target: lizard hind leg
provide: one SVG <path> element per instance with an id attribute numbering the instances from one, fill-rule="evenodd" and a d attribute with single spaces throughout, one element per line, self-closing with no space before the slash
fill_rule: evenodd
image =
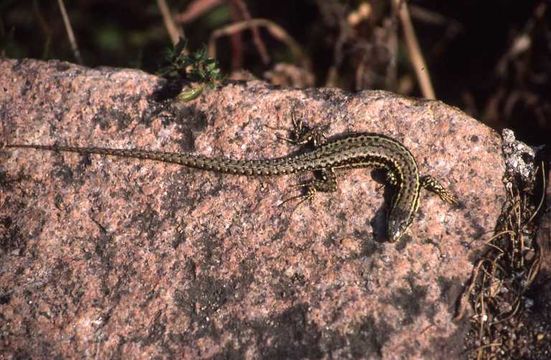
<path id="1" fill-rule="evenodd" d="M 278 205 L 280 207 L 286 203 L 293 200 L 297 199 L 300 201 L 294 206 L 292 213 L 303 203 L 307 201 L 311 201 L 315 196 L 316 192 L 332 192 L 336 191 L 337 187 L 336 177 L 333 169 L 326 169 L 320 170 L 317 174 L 319 178 L 303 183 L 296 185 L 302 188 L 302 193 L 300 194 L 286 199 Z"/>
<path id="2" fill-rule="evenodd" d="M 437 180 L 429 175 L 420 177 L 420 185 L 427 190 L 435 193 L 444 201 L 454 205 L 458 205 L 458 200 L 456 196 L 448 190 Z"/>

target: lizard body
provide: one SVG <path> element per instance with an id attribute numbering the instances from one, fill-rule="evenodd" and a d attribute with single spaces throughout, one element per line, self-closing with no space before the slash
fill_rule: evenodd
<path id="1" fill-rule="evenodd" d="M 335 170 L 356 168 L 375 167 L 386 170 L 388 180 L 396 189 L 389 211 L 387 234 L 390 241 L 396 241 L 404 234 L 411 224 L 419 205 L 420 188 L 425 188 L 437 194 L 445 201 L 455 203 L 455 197 L 450 193 L 436 180 L 429 176 L 420 177 L 416 160 L 409 150 L 397 140 L 380 134 L 355 133 L 317 145 L 314 140 L 314 148 L 304 153 L 279 158 L 256 160 L 239 160 L 209 157 L 197 154 L 154 151 L 134 149 L 121 149 L 90 147 L 80 147 L 56 145 L 22 144 L 7 144 L 8 148 L 30 148 L 43 150 L 105 155 L 152 160 L 178 164 L 197 169 L 237 175 L 258 176 L 271 176 L 313 171 L 321 174 L 321 178 L 306 185 L 306 198 L 311 198 L 316 191 L 334 191 L 336 187 Z"/>

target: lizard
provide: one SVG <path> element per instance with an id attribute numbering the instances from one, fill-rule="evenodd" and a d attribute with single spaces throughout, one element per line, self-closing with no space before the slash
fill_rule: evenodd
<path id="1" fill-rule="evenodd" d="M 8 148 L 29 148 L 41 150 L 103 155 L 152 160 L 183 165 L 192 168 L 228 174 L 252 176 L 270 176 L 285 175 L 312 171 L 317 174 L 318 178 L 304 184 L 304 194 L 286 200 L 302 197 L 303 201 L 312 199 L 317 191 L 334 192 L 337 188 L 335 170 L 371 167 L 380 168 L 386 171 L 386 181 L 395 188 L 387 217 L 387 236 L 389 241 L 394 242 L 400 239 L 409 228 L 419 207 L 421 188 L 435 193 L 443 200 L 451 204 L 457 204 L 457 198 L 430 175 L 420 176 L 417 163 L 411 152 L 399 141 L 386 135 L 374 133 L 351 133 L 341 137 L 327 140 L 324 134 L 317 128 L 311 129 L 293 118 L 294 131 L 293 137 L 287 140 L 297 145 L 311 145 L 311 149 L 302 153 L 276 158 L 252 160 L 239 160 L 221 157 L 217 158 L 191 153 L 181 153 L 134 149 L 122 149 L 102 147 L 81 147 L 62 145 L 20 144 L 4 144 Z"/>

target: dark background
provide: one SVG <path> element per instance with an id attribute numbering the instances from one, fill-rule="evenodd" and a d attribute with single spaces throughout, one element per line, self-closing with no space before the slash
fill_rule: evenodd
<path id="1" fill-rule="evenodd" d="M 410 96 L 421 96 L 405 43 L 401 23 L 389 0 L 353 1 L 321 0 L 284 0 L 278 1 L 212 0 L 174 1 L 167 1 L 173 16 L 189 41 L 188 48 L 193 52 L 208 43 L 211 33 L 233 23 L 249 19 L 264 18 L 284 29 L 298 44 L 307 62 L 302 62 L 266 28 L 258 28 L 258 38 L 256 43 L 249 29 L 216 40 L 217 58 L 224 73 L 230 76 L 240 70 L 247 70 L 257 76 L 285 86 L 337 86 L 347 90 L 384 89 Z M 551 21 L 549 1 L 507 0 L 418 0 L 407 2 L 414 28 L 438 99 L 458 107 L 495 129 L 512 128 L 520 139 L 532 145 L 551 144 Z M 154 73 L 161 66 L 165 52 L 172 44 L 156 1 L 72 0 L 65 3 L 84 66 L 135 67 Z M 9 0 L 0 2 L 0 56 L 12 58 L 60 59 L 78 63 L 69 41 L 58 1 L 31 1 Z M 258 42 L 266 47 L 264 60 Z M 277 70 L 280 64 L 297 65 Z"/>

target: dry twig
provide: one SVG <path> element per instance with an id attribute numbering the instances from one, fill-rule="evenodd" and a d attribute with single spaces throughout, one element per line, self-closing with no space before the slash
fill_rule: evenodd
<path id="1" fill-rule="evenodd" d="M 162 15 L 164 24 L 173 45 L 175 45 L 178 43 L 179 39 L 184 37 L 184 33 L 182 29 L 176 25 L 176 24 L 169 8 L 165 0 L 157 0 L 157 4 Z"/>
<path id="2" fill-rule="evenodd" d="M 310 61 L 297 42 L 281 27 L 272 21 L 265 19 L 250 19 L 252 20 L 234 23 L 217 30 L 212 33 L 209 40 L 208 51 L 209 57 L 216 58 L 216 40 L 221 37 L 231 35 L 253 27 L 263 27 L 275 38 L 279 40 L 288 46 L 295 59 L 306 69 L 310 69 Z"/>
<path id="3" fill-rule="evenodd" d="M 417 39 L 406 2 L 401 0 L 393 0 L 393 3 L 395 10 L 399 17 L 403 28 L 405 42 L 407 47 L 411 62 L 417 77 L 421 91 L 424 97 L 428 99 L 435 99 L 435 93 L 430 79 L 430 75 L 428 70 Z"/>
<path id="4" fill-rule="evenodd" d="M 83 63 L 73 30 L 64 4 L 63 0 L 58 0 L 58 5 L 60 9 L 64 23 L 65 28 L 69 39 L 74 56 L 76 60 L 79 64 L 83 64 Z"/>
<path id="5" fill-rule="evenodd" d="M 262 40 L 259 33 L 258 26 L 252 25 L 250 27 L 253 37 L 253 41 L 260 55 L 262 61 L 265 66 L 270 62 L 270 57 L 267 50 L 266 46 Z M 235 8 L 238 9 L 244 21 L 251 21 L 252 18 L 247 8 L 245 3 L 241 0 L 230 0 Z"/>

